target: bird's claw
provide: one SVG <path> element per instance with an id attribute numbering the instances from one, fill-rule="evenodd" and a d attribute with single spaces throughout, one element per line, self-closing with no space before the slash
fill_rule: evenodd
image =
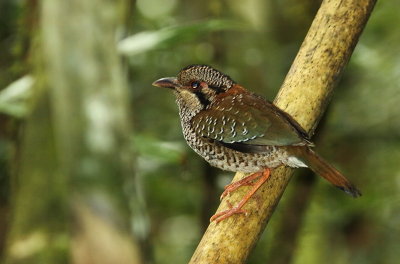
<path id="1" fill-rule="evenodd" d="M 218 223 L 227 218 L 235 214 L 245 214 L 243 215 L 247 216 L 247 211 L 243 209 L 236 207 L 232 207 L 232 206 L 228 201 L 228 207 L 229 205 L 230 209 L 225 210 L 221 212 L 215 214 L 210 218 L 210 222 L 216 221 L 214 222 Z"/>
<path id="2" fill-rule="evenodd" d="M 220 196 L 220 201 L 221 201 L 226 197 L 228 196 L 229 197 L 231 193 L 240 187 L 245 186 L 252 186 L 255 184 L 252 182 L 248 182 L 240 185 L 235 182 L 230 184 L 229 184 L 224 187 L 224 191 L 223 192 Z"/>
<path id="3" fill-rule="evenodd" d="M 231 191 L 230 190 L 225 189 L 224 191 L 220 196 L 220 201 L 222 201 L 227 195 L 229 198 Z"/>

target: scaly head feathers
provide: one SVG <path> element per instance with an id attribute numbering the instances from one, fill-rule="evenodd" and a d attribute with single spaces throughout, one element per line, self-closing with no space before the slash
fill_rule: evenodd
<path id="1" fill-rule="evenodd" d="M 197 112 L 207 107 L 214 100 L 216 95 L 220 93 L 225 92 L 231 88 L 235 83 L 230 77 L 211 67 L 206 65 L 191 65 L 184 68 L 179 72 L 177 77 L 161 78 L 152 84 L 156 86 L 174 89 L 177 98 L 178 104 L 185 107 L 188 110 L 196 111 Z"/>
<path id="2" fill-rule="evenodd" d="M 192 86 L 192 82 L 203 82 L 207 84 L 211 88 L 217 89 L 221 91 L 229 89 L 235 83 L 230 77 L 211 67 L 206 65 L 191 65 L 184 68 L 179 72 L 178 77 L 178 82 L 185 86 Z"/>

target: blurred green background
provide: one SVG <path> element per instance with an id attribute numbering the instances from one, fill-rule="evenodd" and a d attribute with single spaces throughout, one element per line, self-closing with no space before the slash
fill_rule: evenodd
<path id="1" fill-rule="evenodd" d="M 147 263 L 187 263 L 218 204 L 218 198 L 224 185 L 230 182 L 233 174 L 211 168 L 186 145 L 183 139 L 176 104 L 170 91 L 152 87 L 151 83 L 160 77 L 175 76 L 180 69 L 190 64 L 209 64 L 226 73 L 243 86 L 272 100 L 277 92 L 295 56 L 319 6 L 321 1 L 309 0 L 264 1 L 260 0 L 237 1 L 229 0 L 185 1 L 180 0 L 138 0 L 132 2 L 125 28 L 120 32 L 118 48 L 123 60 L 130 90 L 131 120 L 134 132 L 131 136 L 132 151 L 136 152 L 135 171 L 135 201 L 132 225 Z M 329 107 L 314 136 L 319 152 L 339 169 L 361 189 L 363 196 L 358 199 L 351 199 L 319 178 L 314 178 L 309 170 L 298 170 L 286 191 L 259 243 L 251 255 L 248 263 L 364 263 L 397 264 L 400 247 L 400 33 L 397 26 L 400 22 L 397 0 L 378 1 L 339 85 L 335 91 Z M 27 73 L 24 52 L 26 18 L 29 7 L 17 1 L 5 0 L 0 5 L 0 90 Z M 0 217 L 6 213 L 9 202 L 9 167 L 15 150 L 13 128 L 23 122 L 24 111 L 17 107 L 20 101 L 0 105 L 0 197 L 2 206 Z"/>

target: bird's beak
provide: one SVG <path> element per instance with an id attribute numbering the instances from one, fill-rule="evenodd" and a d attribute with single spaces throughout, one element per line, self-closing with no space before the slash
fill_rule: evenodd
<path id="1" fill-rule="evenodd" d="M 152 83 L 153 86 L 165 88 L 175 89 L 175 88 L 180 86 L 176 77 L 165 77 L 167 78 L 162 78 Z"/>

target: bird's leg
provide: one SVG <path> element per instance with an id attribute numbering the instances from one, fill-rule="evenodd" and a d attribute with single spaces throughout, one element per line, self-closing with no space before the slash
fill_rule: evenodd
<path id="1" fill-rule="evenodd" d="M 235 214 L 238 214 L 245 213 L 247 212 L 241 208 L 246 204 L 246 203 L 262 185 L 266 182 L 270 175 L 270 169 L 268 168 L 261 172 L 255 173 L 253 174 L 260 174 L 262 175 L 257 175 L 257 177 L 254 177 L 253 180 L 258 177 L 259 177 L 259 178 L 252 188 L 242 199 L 237 205 L 233 207 L 229 205 L 230 209 L 220 212 L 214 215 L 210 218 L 210 222 L 215 221 L 217 223 Z M 249 177 L 253 175 L 248 176 Z"/>
<path id="2" fill-rule="evenodd" d="M 263 172 L 257 172 L 247 176 L 240 180 L 229 184 L 224 187 L 224 192 L 221 194 L 220 199 L 221 200 L 225 197 L 231 195 L 229 194 L 242 186 L 249 185 L 255 185 L 249 182 L 251 182 L 252 181 L 260 177 L 261 177 Z"/>

